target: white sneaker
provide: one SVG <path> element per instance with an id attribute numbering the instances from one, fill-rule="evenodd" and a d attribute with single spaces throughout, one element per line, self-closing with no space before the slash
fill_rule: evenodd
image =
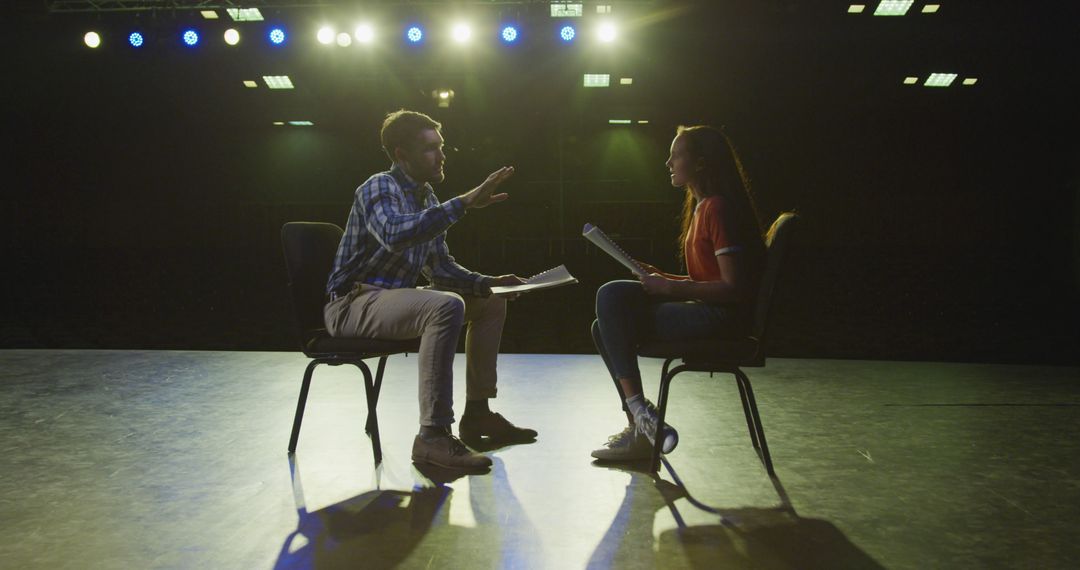
<path id="1" fill-rule="evenodd" d="M 650 445 L 655 444 L 655 434 L 657 433 L 658 413 L 654 405 L 650 402 L 646 400 L 645 406 L 639 413 L 634 416 L 635 423 L 638 433 L 646 437 Z M 666 423 L 662 426 L 661 433 L 662 441 L 661 450 L 663 454 L 668 454 L 675 449 L 678 443 L 678 434 L 676 430 Z"/>
<path id="2" fill-rule="evenodd" d="M 624 430 L 610 437 L 604 447 L 591 452 L 593 458 L 605 461 L 633 461 L 651 459 L 652 447 L 647 438 L 640 434 L 635 426 L 627 426 Z"/>

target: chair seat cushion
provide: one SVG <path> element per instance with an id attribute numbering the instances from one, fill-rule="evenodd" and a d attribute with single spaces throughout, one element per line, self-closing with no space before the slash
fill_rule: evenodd
<path id="1" fill-rule="evenodd" d="M 420 339 L 392 340 L 349 337 L 332 337 L 323 332 L 309 338 L 304 347 L 304 351 L 308 356 L 323 355 L 379 355 L 419 351 Z"/>
<path id="2" fill-rule="evenodd" d="M 750 336 L 736 339 L 723 339 L 715 338 L 674 341 L 648 341 L 638 347 L 638 354 L 645 357 L 664 358 L 679 358 L 688 364 L 711 365 L 761 366 L 765 363 L 760 350 L 760 343 L 758 339 Z"/>

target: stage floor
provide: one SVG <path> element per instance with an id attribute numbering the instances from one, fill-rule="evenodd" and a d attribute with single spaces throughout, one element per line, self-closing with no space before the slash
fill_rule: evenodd
<path id="1" fill-rule="evenodd" d="M 355 369 L 321 367 L 316 371 L 297 453 L 292 461 L 285 451 L 305 359 L 296 353 L 0 350 L 0 436 L 4 469 L 0 484 L 0 560 L 9 568 L 756 568 L 1071 568 L 1080 557 L 1075 525 L 1080 513 L 1080 372 L 1077 368 L 900 362 L 772 359 L 764 369 L 749 369 L 778 476 L 770 480 L 751 447 L 736 388 L 730 377 L 686 373 L 673 383 L 669 422 L 680 430 L 681 441 L 656 479 L 639 468 L 595 466 L 588 454 L 625 423 L 600 359 L 594 356 L 505 354 L 500 359 L 500 396 L 492 406 L 516 423 L 539 429 L 538 442 L 494 450 L 491 473 L 454 478 L 412 466 L 409 455 L 417 421 L 416 356 L 391 358 L 379 406 L 384 462 L 376 469 L 363 427 L 365 408 L 363 382 Z M 660 361 L 642 361 L 649 396 L 654 400 Z M 456 362 L 458 410 L 464 409 L 464 358 Z"/>

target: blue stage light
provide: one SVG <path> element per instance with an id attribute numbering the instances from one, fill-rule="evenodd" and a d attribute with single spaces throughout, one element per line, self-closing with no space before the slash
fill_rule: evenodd
<path id="1" fill-rule="evenodd" d="M 190 29 L 185 31 L 182 35 L 182 39 L 185 44 L 192 47 L 196 45 L 199 41 L 199 35 L 194 29 Z"/>
<path id="2" fill-rule="evenodd" d="M 273 28 L 268 35 L 270 42 L 276 45 L 279 45 L 285 42 L 286 36 L 285 31 L 281 28 Z"/>
<path id="3" fill-rule="evenodd" d="M 406 36 L 409 41 L 413 43 L 419 43 L 423 38 L 423 32 L 421 28 L 417 26 L 413 26 L 408 29 L 406 33 Z"/>
<path id="4" fill-rule="evenodd" d="M 566 42 L 572 42 L 576 35 L 576 29 L 572 26 L 568 25 L 561 28 L 560 32 L 560 36 L 562 40 Z"/>
<path id="5" fill-rule="evenodd" d="M 144 38 L 142 34 L 138 32 L 132 32 L 128 38 L 129 43 L 131 46 L 136 48 L 141 47 L 144 43 Z"/>
<path id="6" fill-rule="evenodd" d="M 518 37 L 518 30 L 513 26 L 505 26 L 501 32 L 502 40 L 507 43 L 512 43 L 516 41 Z"/>

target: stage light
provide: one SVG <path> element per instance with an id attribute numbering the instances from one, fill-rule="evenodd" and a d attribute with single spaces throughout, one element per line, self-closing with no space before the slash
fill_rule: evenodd
<path id="1" fill-rule="evenodd" d="M 407 40 L 413 43 L 419 43 L 423 38 L 423 32 L 421 28 L 417 26 L 413 26 L 408 29 L 406 33 Z"/>
<path id="2" fill-rule="evenodd" d="M 202 10 L 200 13 L 204 19 L 215 20 L 219 18 L 218 13 L 214 10 Z"/>
<path id="3" fill-rule="evenodd" d="M 604 43 L 611 43 L 616 39 L 617 33 L 614 24 L 608 23 L 603 23 L 598 28 L 598 40 Z"/>
<path id="4" fill-rule="evenodd" d="M 101 42 L 100 35 L 96 32 L 92 31 L 88 32 L 84 35 L 84 42 L 86 46 L 92 48 L 96 48 L 100 46 Z"/>
<path id="5" fill-rule="evenodd" d="M 873 16 L 901 16 L 905 15 L 913 4 L 913 0 L 881 0 L 874 12 Z"/>
<path id="6" fill-rule="evenodd" d="M 257 88 L 258 86 L 257 82 L 253 80 L 243 80 L 243 85 L 247 88 Z"/>
<path id="7" fill-rule="evenodd" d="M 518 30 L 513 26 L 505 26 L 501 33 L 502 40 L 506 43 L 512 43 L 516 41 L 518 37 Z"/>
<path id="8" fill-rule="evenodd" d="M 864 12 L 866 6 L 862 4 L 853 4 L 849 6 L 847 12 L 853 14 L 858 14 Z"/>
<path id="9" fill-rule="evenodd" d="M 622 77 L 624 78 L 620 78 L 620 84 L 623 85 L 632 85 L 633 83 L 633 78 L 627 77 Z"/>
<path id="10" fill-rule="evenodd" d="M 233 46 L 237 45 L 240 40 L 240 35 L 237 29 L 229 28 L 224 33 L 224 40 L 228 45 Z"/>
<path id="11" fill-rule="evenodd" d="M 628 119 L 609 119 L 609 124 L 617 125 L 632 124 L 632 120 Z"/>
<path id="12" fill-rule="evenodd" d="M 560 35 L 561 39 L 565 42 L 571 42 L 576 35 L 576 31 L 574 27 L 569 25 L 563 26 L 560 31 Z"/>
<path id="13" fill-rule="evenodd" d="M 583 87 L 590 88 L 609 87 L 610 83 L 610 74 L 584 74 L 583 79 Z"/>
<path id="14" fill-rule="evenodd" d="M 924 86 L 929 87 L 947 87 L 951 85 L 958 75 L 954 73 L 933 73 L 924 81 Z"/>
<path id="15" fill-rule="evenodd" d="M 335 34 L 333 29 L 327 26 L 323 26 L 318 30 L 317 35 L 317 41 L 322 44 L 327 45 L 333 43 L 335 38 Z"/>
<path id="16" fill-rule="evenodd" d="M 263 16 L 258 8 L 229 8 L 225 10 L 229 16 L 235 21 L 263 21 Z"/>
<path id="17" fill-rule="evenodd" d="M 281 28 L 274 28 L 268 33 L 268 38 L 271 43 L 275 45 L 280 45 L 284 43 L 286 39 L 286 35 L 285 31 Z"/>
<path id="18" fill-rule="evenodd" d="M 336 41 L 337 44 L 342 47 L 347 47 L 351 45 L 352 41 L 352 37 L 348 33 L 342 32 L 337 34 Z"/>
<path id="19" fill-rule="evenodd" d="M 431 95 L 435 101 L 437 107 L 442 108 L 449 108 L 454 98 L 455 94 L 452 89 L 436 89 L 431 92 Z"/>
<path id="20" fill-rule="evenodd" d="M 312 121 L 302 120 L 295 120 L 291 121 L 288 121 L 288 124 L 294 126 L 314 126 L 314 123 Z"/>
<path id="21" fill-rule="evenodd" d="M 550 4 L 550 15 L 552 18 L 571 17 L 582 17 L 583 13 L 583 3 L 572 3 L 554 2 Z"/>
<path id="22" fill-rule="evenodd" d="M 940 8 L 940 4 L 927 4 L 922 7 L 922 13 L 937 13 Z"/>
<path id="23" fill-rule="evenodd" d="M 269 89 L 294 89 L 294 86 L 291 80 L 288 76 L 263 76 L 262 78 Z"/>
<path id="24" fill-rule="evenodd" d="M 357 41 L 364 44 L 371 44 L 374 40 L 374 30 L 372 25 L 364 23 L 357 26 L 354 34 Z"/>
<path id="25" fill-rule="evenodd" d="M 144 38 L 142 34 L 138 32 L 132 32 L 128 38 L 129 44 L 133 47 L 137 48 L 142 46 L 144 43 Z"/>
<path id="26" fill-rule="evenodd" d="M 187 29 L 182 35 L 182 40 L 187 46 L 192 47 L 196 45 L 199 41 L 199 36 L 197 32 L 192 29 Z"/>
<path id="27" fill-rule="evenodd" d="M 902 81 L 906 85 L 913 85 L 918 83 L 918 77 L 908 76 Z"/>
<path id="28" fill-rule="evenodd" d="M 962 85 L 967 86 L 971 86 L 976 84 L 978 80 L 977 78 L 969 77 L 971 78 L 966 78 L 962 80 Z"/>
<path id="29" fill-rule="evenodd" d="M 452 30 L 452 38 L 458 43 L 464 43 L 468 42 L 472 35 L 472 31 L 469 25 L 464 23 L 455 24 Z"/>

